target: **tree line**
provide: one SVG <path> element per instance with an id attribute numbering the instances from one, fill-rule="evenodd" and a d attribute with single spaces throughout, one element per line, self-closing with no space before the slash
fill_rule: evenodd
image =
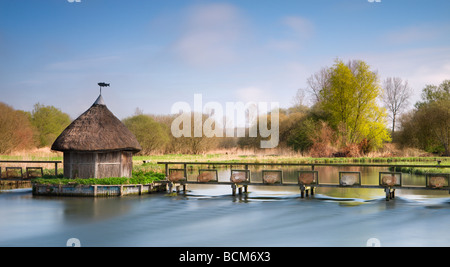
<path id="1" fill-rule="evenodd" d="M 412 90 L 407 81 L 397 77 L 389 77 L 381 81 L 379 76 L 366 62 L 359 60 L 348 61 L 336 60 L 331 67 L 324 67 L 312 75 L 307 80 L 307 87 L 298 90 L 291 107 L 279 110 L 279 150 L 292 151 L 315 157 L 354 156 L 362 156 L 382 148 L 387 143 L 395 142 L 401 148 L 413 147 L 432 153 L 443 155 L 450 155 L 450 80 L 445 80 L 439 85 L 427 85 L 422 91 L 421 100 L 414 104 L 412 109 L 408 110 Z M 257 137 L 251 137 L 247 134 L 243 137 L 174 137 L 171 132 L 171 125 L 177 115 L 159 115 L 145 114 L 137 108 L 135 114 L 122 120 L 139 141 L 143 149 L 140 154 L 172 153 L 199 154 L 218 149 L 229 151 L 235 149 L 260 149 L 260 141 L 265 139 L 258 132 Z M 59 109 L 52 106 L 45 106 L 37 103 L 31 112 L 16 110 L 6 104 L 0 103 L 0 153 L 4 154 L 16 150 L 50 146 L 56 138 L 71 122 L 71 118 Z M 265 114 L 265 120 L 259 120 L 245 129 L 246 133 L 253 130 L 258 131 L 257 123 L 266 122 L 270 128 L 270 116 Z M 306 96 L 311 96 L 309 105 L 304 104 Z M 203 122 L 209 118 L 209 114 L 202 114 Z M 219 127 L 220 123 L 215 123 L 214 127 Z"/>
<path id="2" fill-rule="evenodd" d="M 33 110 L 30 112 L 20 110 L 16 110 L 7 104 L 0 102 L 0 154 L 7 154 L 13 151 L 17 151 L 30 149 L 38 147 L 49 147 L 66 127 L 70 124 L 71 120 L 70 116 L 54 106 L 46 106 L 39 103 L 35 104 Z"/>

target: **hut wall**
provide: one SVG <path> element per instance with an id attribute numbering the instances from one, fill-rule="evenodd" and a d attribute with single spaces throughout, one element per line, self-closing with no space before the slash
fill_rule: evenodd
<path id="1" fill-rule="evenodd" d="M 97 174 L 96 178 L 115 177 L 122 177 L 121 170 L 121 152 L 119 151 L 116 151 L 112 152 L 97 153 Z"/>
<path id="2" fill-rule="evenodd" d="M 123 151 L 121 155 L 121 172 L 123 177 L 131 177 L 132 175 L 132 157 L 133 153 L 128 151 Z"/>
<path id="3" fill-rule="evenodd" d="M 72 178 L 71 175 L 71 153 L 69 152 L 64 152 L 63 169 L 64 173 L 64 177 L 68 178 Z"/>
<path id="4" fill-rule="evenodd" d="M 90 178 L 95 177 L 95 154 L 86 152 L 64 152 L 64 177 L 69 178 Z"/>
<path id="5" fill-rule="evenodd" d="M 98 152 L 80 152 L 73 151 L 69 152 L 64 152 L 64 177 L 69 178 L 94 178 L 117 177 L 131 177 L 132 165 L 132 152 L 124 151 Z"/>

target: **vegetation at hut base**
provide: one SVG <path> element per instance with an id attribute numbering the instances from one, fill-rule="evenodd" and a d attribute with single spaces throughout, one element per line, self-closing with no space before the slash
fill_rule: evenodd
<path id="1" fill-rule="evenodd" d="M 163 173 L 148 172 L 140 171 L 134 171 L 131 178 L 123 177 L 92 178 L 86 179 L 78 179 L 56 178 L 40 178 L 32 179 L 32 182 L 36 184 L 61 185 L 69 185 L 67 184 L 76 185 L 116 185 L 139 184 L 149 184 L 155 181 L 163 180 L 165 176 Z"/>

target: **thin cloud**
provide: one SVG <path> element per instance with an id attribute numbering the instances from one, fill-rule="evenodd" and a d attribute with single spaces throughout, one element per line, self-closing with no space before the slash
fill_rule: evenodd
<path id="1" fill-rule="evenodd" d="M 183 26 L 181 35 L 175 42 L 172 47 L 177 56 L 186 63 L 193 66 L 206 67 L 215 66 L 232 62 L 238 58 L 236 49 L 238 42 L 243 32 L 242 28 L 243 18 L 238 9 L 232 5 L 228 4 L 210 4 L 206 5 L 196 6 L 188 10 L 186 17 L 181 23 Z"/>
<path id="2" fill-rule="evenodd" d="M 286 16 L 280 19 L 280 23 L 282 27 L 280 32 L 281 32 L 283 36 L 279 38 L 270 40 L 268 44 L 268 47 L 279 51 L 290 52 L 301 49 L 304 42 L 308 40 L 313 36 L 315 32 L 315 28 L 313 23 L 309 20 L 305 18 L 298 16 Z"/>
<path id="3" fill-rule="evenodd" d="M 422 41 L 428 42 L 437 38 L 438 38 L 444 34 L 448 34 L 448 30 L 450 29 L 432 27 L 428 26 L 420 25 L 412 26 L 392 31 L 384 35 L 383 38 L 386 41 L 391 44 L 398 45 L 402 45 L 419 42 L 424 42 Z"/>
<path id="4" fill-rule="evenodd" d="M 111 63 L 114 62 L 120 58 L 117 56 L 104 56 L 102 57 L 96 57 L 87 59 L 71 60 L 58 62 L 54 62 L 47 65 L 46 68 L 50 70 L 66 71 L 71 70 L 82 70 L 96 68 L 102 68 Z"/>
<path id="5" fill-rule="evenodd" d="M 310 38 L 313 34 L 315 30 L 314 27 L 313 23 L 307 19 L 299 16 L 287 16 L 282 19 L 282 24 L 283 24 L 293 31 L 294 34 L 301 38 Z"/>
<path id="6" fill-rule="evenodd" d="M 271 98 L 270 97 L 268 93 L 266 91 L 259 87 L 255 86 L 249 86 L 247 87 L 239 88 L 235 93 L 238 100 L 245 103 L 249 102 L 266 101 Z"/>

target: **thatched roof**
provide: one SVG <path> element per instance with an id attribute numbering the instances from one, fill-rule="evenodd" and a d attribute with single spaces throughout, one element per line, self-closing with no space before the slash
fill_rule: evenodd
<path id="1" fill-rule="evenodd" d="M 106 106 L 101 95 L 92 106 L 69 125 L 58 137 L 53 144 L 51 149 L 58 151 L 100 151 L 123 150 L 138 152 L 142 149 L 136 138 L 128 129 Z"/>

